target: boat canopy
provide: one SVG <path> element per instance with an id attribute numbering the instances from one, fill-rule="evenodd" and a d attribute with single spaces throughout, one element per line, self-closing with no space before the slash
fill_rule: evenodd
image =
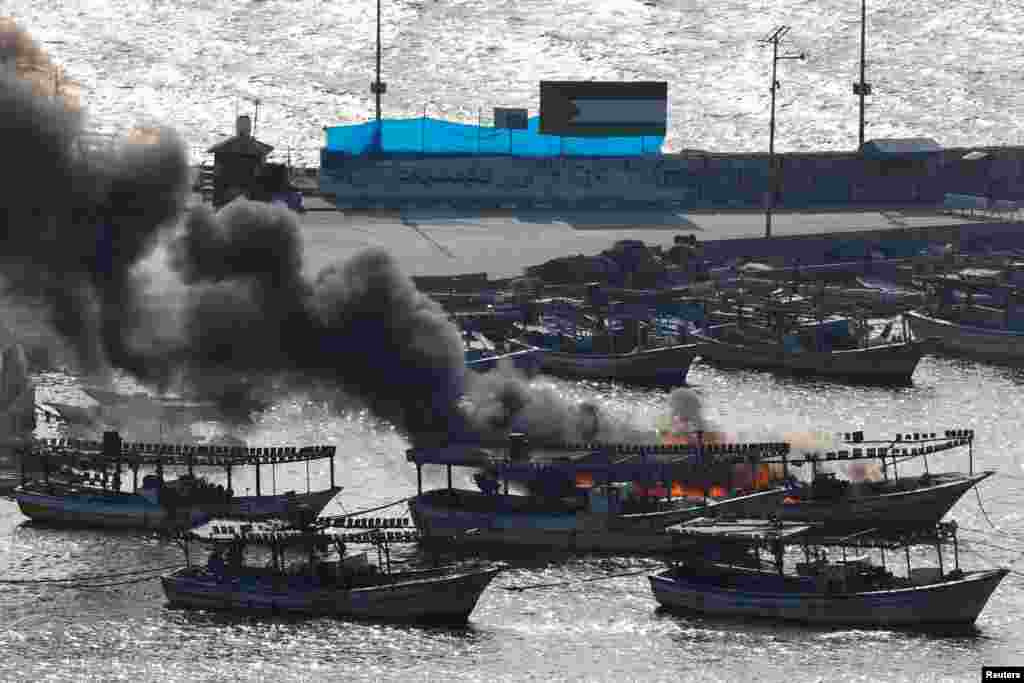
<path id="1" fill-rule="evenodd" d="M 822 547 L 851 548 L 867 549 L 871 548 L 898 549 L 914 545 L 940 545 L 956 539 L 957 522 L 941 522 L 934 526 L 912 529 L 889 530 L 880 528 L 862 529 L 852 534 L 838 535 L 823 533 L 827 525 L 784 521 L 780 520 L 742 519 L 729 520 L 712 517 L 701 517 L 667 527 L 667 531 L 672 534 L 711 541 L 730 541 L 756 546 L 762 546 L 798 538 L 801 543 Z"/>
<path id="2" fill-rule="evenodd" d="M 152 465 L 159 463 L 166 466 L 232 466 L 259 465 L 333 458 L 337 447 L 327 445 L 315 446 L 245 447 L 206 445 L 189 445 L 142 442 L 122 442 L 119 454 L 112 456 L 106 455 L 102 443 L 88 440 L 47 438 L 34 440 L 32 451 L 33 456 L 78 457 L 84 459 L 114 461 Z"/>

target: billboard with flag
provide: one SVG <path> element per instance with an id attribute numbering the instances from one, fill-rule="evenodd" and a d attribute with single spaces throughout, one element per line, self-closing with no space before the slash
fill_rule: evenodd
<path id="1" fill-rule="evenodd" d="M 605 137 L 648 136 L 665 136 L 667 123 L 667 82 L 540 81 L 540 134 L 570 137 L 599 136 Z"/>

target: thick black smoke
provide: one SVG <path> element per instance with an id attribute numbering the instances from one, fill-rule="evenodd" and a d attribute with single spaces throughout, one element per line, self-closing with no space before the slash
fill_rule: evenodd
<path id="1" fill-rule="evenodd" d="M 172 247 L 172 266 L 190 286 L 183 335 L 175 356 L 191 383 L 207 395 L 214 395 L 227 378 L 246 376 L 256 389 L 281 380 L 293 385 L 332 384 L 360 398 L 377 416 L 390 420 L 416 440 L 457 438 L 463 430 L 458 405 L 466 372 L 460 335 L 438 304 L 419 292 L 386 251 L 370 249 L 342 264 L 326 268 L 310 283 L 303 277 L 299 227 L 294 213 L 280 207 L 239 200 L 215 214 L 203 208 L 192 211 L 183 234 Z"/>
<path id="2" fill-rule="evenodd" d="M 498 436 L 511 431 L 525 431 L 536 441 L 612 439 L 617 426 L 599 416 L 593 407 L 575 408 L 550 391 L 537 391 L 511 374 L 468 378 L 460 333 L 438 304 L 418 291 L 384 250 L 368 250 L 341 264 L 327 268 L 310 281 L 304 275 L 299 226 L 295 214 L 276 206 L 238 200 L 216 213 L 201 206 L 179 225 L 189 184 L 185 147 L 171 131 L 157 131 L 155 141 L 81 153 L 81 119 L 56 102 L 38 96 L 16 78 L 0 79 L 0 143 L 10 159 L 0 191 L 0 268 L 13 295 L 44 305 L 56 330 L 71 343 L 86 372 L 118 368 L 157 388 L 187 388 L 217 401 L 234 416 L 246 415 L 251 406 L 285 388 L 334 387 L 360 399 L 378 416 L 392 422 L 419 445 L 442 440 Z M 151 261 L 156 246 L 165 247 L 175 286 L 171 295 L 147 280 L 142 263 Z"/>
<path id="3" fill-rule="evenodd" d="M 0 75 L 0 144 L 6 156 L 4 179 L 0 187 L 0 225 L 3 231 L 0 264 L 10 293 L 31 301 L 42 301 L 56 330 L 71 342 L 86 371 L 97 371 L 109 364 L 127 369 L 143 379 L 152 380 L 151 359 L 135 354 L 128 341 L 142 314 L 138 295 L 141 283 L 133 272 L 134 265 L 150 250 L 161 228 L 182 211 L 188 183 L 188 168 L 183 146 L 171 131 L 160 131 L 156 144 L 127 144 L 116 150 L 82 153 L 81 118 L 57 101 L 35 95 L 28 84 L 8 74 Z"/>

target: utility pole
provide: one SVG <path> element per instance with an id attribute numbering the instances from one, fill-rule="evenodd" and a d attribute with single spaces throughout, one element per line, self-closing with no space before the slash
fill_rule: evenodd
<path id="1" fill-rule="evenodd" d="M 854 94 L 859 96 L 859 141 L 858 150 L 862 149 L 865 141 L 865 97 L 871 94 L 871 85 L 865 81 L 866 61 L 866 0 L 861 0 L 861 26 L 860 49 L 860 81 L 853 84 L 853 90 Z"/>
<path id="2" fill-rule="evenodd" d="M 376 5 L 376 74 L 375 79 L 371 84 L 371 93 L 375 94 L 376 110 L 376 133 L 374 137 L 376 150 L 378 152 L 382 152 L 382 123 L 381 102 L 382 96 L 386 91 L 386 83 L 381 81 L 381 0 L 377 0 Z"/>
<path id="3" fill-rule="evenodd" d="M 371 86 L 371 92 L 375 94 L 376 102 L 376 120 L 379 128 L 382 116 L 381 111 L 381 100 L 382 96 L 386 91 L 386 84 L 381 81 L 381 0 L 377 0 L 376 7 L 376 76 L 375 81 Z"/>
<path id="4" fill-rule="evenodd" d="M 769 163 L 770 169 L 769 190 L 766 211 L 765 238 L 771 238 L 772 215 L 777 191 L 777 176 L 775 152 L 774 148 L 775 132 L 776 93 L 779 86 L 777 78 L 777 63 L 781 60 L 795 59 L 804 60 L 806 57 L 805 53 L 782 55 L 778 55 L 778 49 L 782 38 L 789 32 L 791 27 L 784 25 L 777 28 L 760 42 L 766 45 L 771 44 L 773 49 L 771 83 L 771 105 L 769 139 Z"/>

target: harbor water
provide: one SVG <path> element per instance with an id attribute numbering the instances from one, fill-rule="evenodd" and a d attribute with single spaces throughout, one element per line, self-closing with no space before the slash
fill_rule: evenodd
<path id="1" fill-rule="evenodd" d="M 526 107 L 537 114 L 540 80 L 668 81 L 669 87 L 667 150 L 697 149 L 721 152 L 767 151 L 772 51 L 759 41 L 781 24 L 793 26 L 779 54 L 806 52 L 808 60 L 780 62 L 776 151 L 853 150 L 858 144 L 858 101 L 850 87 L 859 77 L 860 4 L 836 0 L 723 1 L 719 0 L 573 0 L 556 6 L 537 0 L 519 2 L 391 0 L 381 4 L 383 115 L 389 118 L 429 117 L 490 126 L 493 107 Z M 64 69 L 65 90 L 76 94 L 89 110 L 90 129 L 119 134 L 136 125 L 168 124 L 180 131 L 197 154 L 232 133 L 236 113 L 256 113 L 255 135 L 275 147 L 275 157 L 317 167 L 324 127 L 369 121 L 374 114 L 375 2 L 366 0 L 338 3 L 322 1 L 138 0 L 6 0 L 1 10 L 33 35 Z M 1021 145 L 1024 98 L 1013 84 L 1022 66 L 1017 34 L 1024 17 L 1021 3 L 978 0 L 939 0 L 926 5 L 874 0 L 867 3 L 867 80 L 873 86 L 866 113 L 866 138 L 931 137 L 945 146 Z"/>
<path id="2" fill-rule="evenodd" d="M 1024 594 L 1020 575 L 1010 575 L 996 591 L 972 632 L 930 635 L 888 630 L 829 629 L 671 614 L 657 609 L 645 573 L 624 576 L 659 564 L 649 559 L 617 557 L 539 557 L 516 561 L 483 595 L 466 628 L 437 628 L 310 619 L 258 618 L 168 609 L 156 580 L 92 589 L 25 584 L 1 586 L 0 680 L 378 681 L 509 681 L 532 680 L 640 681 L 975 681 L 983 665 L 1018 664 L 1024 659 Z M 819 431 L 864 430 L 868 436 L 963 427 L 976 430 L 975 467 L 999 472 L 980 486 L 980 501 L 971 491 L 949 515 L 960 523 L 961 566 L 978 569 L 996 564 L 1019 568 L 1024 541 L 1024 426 L 1020 423 L 1024 371 L 963 361 L 925 357 L 910 388 L 872 388 L 781 378 L 764 373 L 713 369 L 698 363 L 691 369 L 689 383 L 702 399 L 707 419 L 742 438 L 786 437 L 798 440 Z M 405 460 L 406 442 L 389 427 L 360 412 L 340 413 L 305 395 L 284 396 L 243 434 L 251 445 L 329 443 L 338 446 L 337 475 L 344 490 L 324 513 L 354 511 L 404 498 L 415 492 L 415 470 Z M 10 500 L 0 500 L 0 577 L 7 580 L 115 573 L 182 562 L 178 546 L 146 534 L 57 529 L 29 523 Z M 657 427 L 666 412 L 667 393 L 542 378 L 534 381 L 571 401 L 594 400 L 607 412 L 640 426 Z M 73 379 L 60 373 L 38 376 L 40 398 L 72 402 L 84 399 Z M 305 465 L 280 465 L 273 480 L 278 491 L 306 487 Z M 967 469 L 966 455 L 958 451 L 931 457 L 931 471 Z M 314 487 L 327 485 L 327 462 L 313 462 L 310 480 Z M 239 492 L 255 485 L 252 473 L 234 475 Z M 444 474 L 427 469 L 426 484 L 443 487 Z M 915 563 L 934 563 L 934 551 L 921 549 Z M 516 591 L 504 588 L 554 583 L 560 585 Z M 400 517 L 403 505 L 375 514 Z M 468 475 L 457 474 L 456 485 L 471 486 Z"/>
<path id="3" fill-rule="evenodd" d="M 0 502 L 0 681 L 904 681 L 977 681 L 983 666 L 1024 664 L 1024 370 L 926 356 L 908 387 L 870 388 L 694 365 L 687 379 L 715 427 L 739 439 L 817 444 L 829 433 L 863 430 L 869 437 L 964 428 L 976 430 L 973 467 L 998 472 L 961 500 L 949 515 L 960 523 L 960 561 L 963 568 L 1015 568 L 995 592 L 972 631 L 946 633 L 806 627 L 671 614 L 658 609 L 645 575 L 661 568 L 649 557 L 517 557 L 485 592 L 465 628 L 445 628 L 169 610 L 158 582 L 131 574 L 143 568 L 181 566 L 183 555 L 177 544 L 147 533 L 61 529 L 28 522 L 9 498 Z M 770 56 L 757 41 L 783 21 L 793 26 L 791 48 L 810 52 L 808 63 L 783 67 L 777 150 L 852 149 L 856 144 L 856 100 L 849 92 L 857 57 L 858 6 L 836 0 L 786 0 L 773 4 L 673 0 L 503 4 L 405 1 L 384 4 L 385 116 L 432 116 L 476 123 L 494 105 L 535 107 L 540 79 L 669 80 L 671 89 L 666 149 L 765 150 Z M 231 121 L 261 101 L 255 134 L 298 164 L 316 164 L 323 126 L 364 121 L 372 110 L 373 15 L 371 3 L 198 0 L 182 2 L 11 0 L 2 9 L 39 41 L 79 89 L 90 130 L 121 134 L 137 125 L 167 124 L 179 130 L 194 155 L 231 133 Z M 1020 143 L 1023 101 L 1014 89 L 1020 4 L 943 1 L 929 5 L 871 2 L 868 137 L 932 136 L 947 146 Z M 617 229 L 490 224 L 486 220 L 345 218 L 304 217 L 305 276 L 371 245 L 391 250 L 404 273 L 424 275 L 486 270 L 493 275 L 519 274 L 525 265 L 572 253 L 595 253 L 620 237 L 649 238 L 628 221 Z M 325 444 L 337 446 L 337 483 L 345 488 L 324 512 L 336 515 L 401 501 L 416 492 L 416 471 L 406 460 L 407 441 L 388 422 L 319 392 L 280 394 L 247 426 L 165 424 L 167 417 L 130 403 L 122 415 L 104 415 L 131 439 L 172 440 L 179 428 L 212 437 L 227 432 L 253 446 Z M 669 417 L 669 392 L 541 378 L 531 384 L 571 405 L 590 400 L 604 413 L 644 430 L 664 426 Z M 280 464 L 261 476 L 275 492 L 328 486 L 327 462 Z M 77 377 L 55 371 L 37 375 L 38 400 L 90 407 Z M 94 280 L 65 278 L 76 254 L 53 260 L 54 244 L 27 240 L 33 250 L 11 252 L 71 288 Z M 146 270 L 152 291 L 182 289 L 181 275 L 126 254 L 121 275 Z M 688 220 L 676 220 L 655 240 L 668 244 L 673 232 L 701 231 L 701 241 L 723 236 Z M 958 451 L 930 458 L 931 471 L 968 469 L 967 456 Z M 199 253 L 197 274 L 219 279 L 220 256 Z M 255 473 L 235 471 L 232 484 L 237 493 L 255 492 Z M 246 325 L 264 324 L 264 308 L 253 306 Z M 444 472 L 427 470 L 426 485 L 444 486 Z M 108 305 L 102 326 L 107 332 L 121 308 Z M 39 436 L 61 436 L 63 427 L 43 423 Z M 918 550 L 919 567 L 934 562 L 934 550 Z M 375 514 L 392 518 L 406 514 L 400 504 Z M 471 472 L 456 472 L 456 485 L 472 487 Z M 267 274 L 262 260 L 240 275 Z M 912 462 L 901 473 L 920 473 L 924 463 Z M 339 351 L 329 370 L 351 358 Z M 27 221 L 21 232 L 32 236 L 39 227 Z M 419 552 L 408 546 L 397 559 Z"/>

